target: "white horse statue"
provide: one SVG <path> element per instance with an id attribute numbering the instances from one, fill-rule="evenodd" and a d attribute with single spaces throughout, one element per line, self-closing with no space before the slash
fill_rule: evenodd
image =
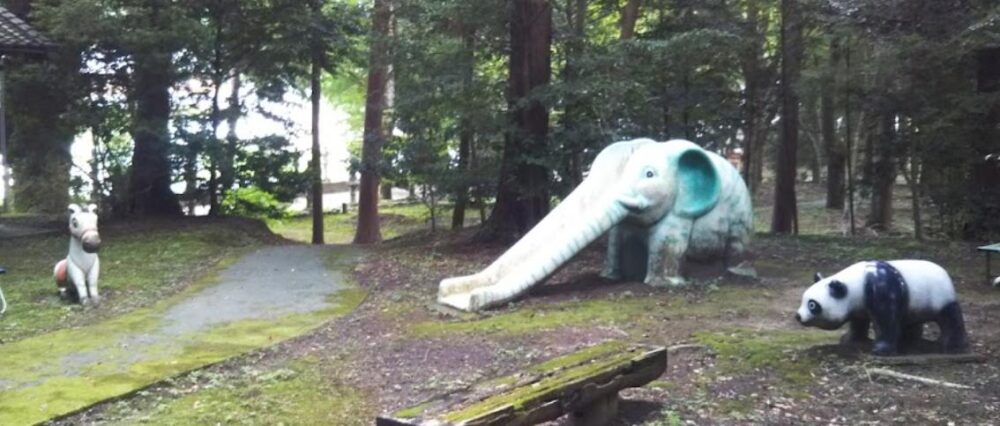
<path id="1" fill-rule="evenodd" d="M 91 204 L 83 208 L 75 204 L 70 204 L 68 208 L 70 213 L 69 224 L 69 230 L 71 235 L 68 254 L 66 258 L 58 262 L 54 269 L 54 275 L 61 297 L 77 300 L 82 304 L 95 303 L 99 302 L 98 281 L 100 266 L 97 254 L 100 247 L 101 241 L 98 231 L 97 205 Z"/>

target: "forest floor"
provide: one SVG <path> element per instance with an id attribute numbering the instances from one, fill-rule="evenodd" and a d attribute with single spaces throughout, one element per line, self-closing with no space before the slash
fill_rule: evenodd
<path id="1" fill-rule="evenodd" d="M 788 424 L 839 423 L 991 424 L 1000 416 L 1000 291 L 986 285 L 982 261 L 971 243 L 937 240 L 921 243 L 900 235 L 843 237 L 841 214 L 823 209 L 819 190 L 804 189 L 800 201 L 800 237 L 758 234 L 753 244 L 759 279 L 751 282 L 723 277 L 698 279 L 685 289 L 654 289 L 635 282 L 614 283 L 598 277 L 604 243 L 594 243 L 545 284 L 520 301 L 483 314 L 452 316 L 434 307 L 439 279 L 479 271 L 504 251 L 504 245 L 470 243 L 474 228 L 458 232 L 412 231 L 371 249 L 371 255 L 353 269 L 354 276 L 368 295 L 357 309 L 303 336 L 168 380 L 125 399 L 96 406 L 59 424 L 279 424 L 371 424 L 375 415 L 396 410 L 485 378 L 508 374 L 531 364 L 611 339 L 667 346 L 690 344 L 671 352 L 667 373 L 649 385 L 624 392 L 622 424 Z M 867 374 L 873 363 L 860 352 L 835 346 L 840 333 L 802 328 L 791 318 L 814 271 L 832 273 L 857 260 L 921 257 L 941 263 L 953 274 L 975 352 L 987 357 L 984 363 L 889 367 L 895 371 L 972 386 L 965 390 L 900 381 Z M 766 199 L 758 205 L 758 231 L 770 215 Z M 900 197 L 898 219 L 906 230 L 906 197 Z M 417 218 L 406 215 L 397 222 L 420 227 Z"/>

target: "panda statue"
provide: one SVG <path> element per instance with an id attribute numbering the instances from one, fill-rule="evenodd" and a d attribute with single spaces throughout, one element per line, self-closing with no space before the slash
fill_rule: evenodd
<path id="1" fill-rule="evenodd" d="M 874 355 L 893 355 L 898 353 L 900 347 L 921 340 L 924 322 L 936 322 L 940 329 L 939 343 L 945 353 L 968 352 L 968 342 L 963 318 L 952 282 L 947 272 L 937 264 L 921 260 L 896 260 L 858 262 L 825 279 L 817 272 L 813 284 L 805 291 L 795 317 L 802 325 L 831 330 L 836 329 L 849 322 L 849 331 L 841 338 L 842 343 L 868 342 L 870 324 L 875 329 Z"/>

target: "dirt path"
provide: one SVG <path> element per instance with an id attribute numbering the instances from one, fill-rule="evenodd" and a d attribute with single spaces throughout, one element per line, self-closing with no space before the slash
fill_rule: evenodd
<path id="1" fill-rule="evenodd" d="M 350 248 L 289 245 L 262 248 L 246 256 L 217 274 L 212 280 L 195 284 L 188 290 L 151 308 L 138 311 L 99 324 L 42 335 L 0 347 L 0 425 L 30 424 L 77 411 L 99 401 L 129 393 L 168 377 L 302 334 L 357 305 L 362 295 L 342 271 L 355 262 L 360 253 Z"/>

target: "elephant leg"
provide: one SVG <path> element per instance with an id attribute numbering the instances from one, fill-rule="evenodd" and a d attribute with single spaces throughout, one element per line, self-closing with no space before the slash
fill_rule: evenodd
<path id="1" fill-rule="evenodd" d="M 647 274 L 644 282 L 649 285 L 656 286 L 668 286 L 673 287 L 685 285 L 685 280 L 681 275 L 682 263 L 687 251 L 693 225 L 691 220 L 670 215 L 654 227 L 648 238 L 648 259 Z"/>
<path id="2" fill-rule="evenodd" d="M 608 234 L 608 244 L 604 266 L 600 275 L 605 278 L 619 281 L 622 277 L 620 265 L 620 255 L 622 235 L 622 230 L 620 226 L 613 226 Z"/>

